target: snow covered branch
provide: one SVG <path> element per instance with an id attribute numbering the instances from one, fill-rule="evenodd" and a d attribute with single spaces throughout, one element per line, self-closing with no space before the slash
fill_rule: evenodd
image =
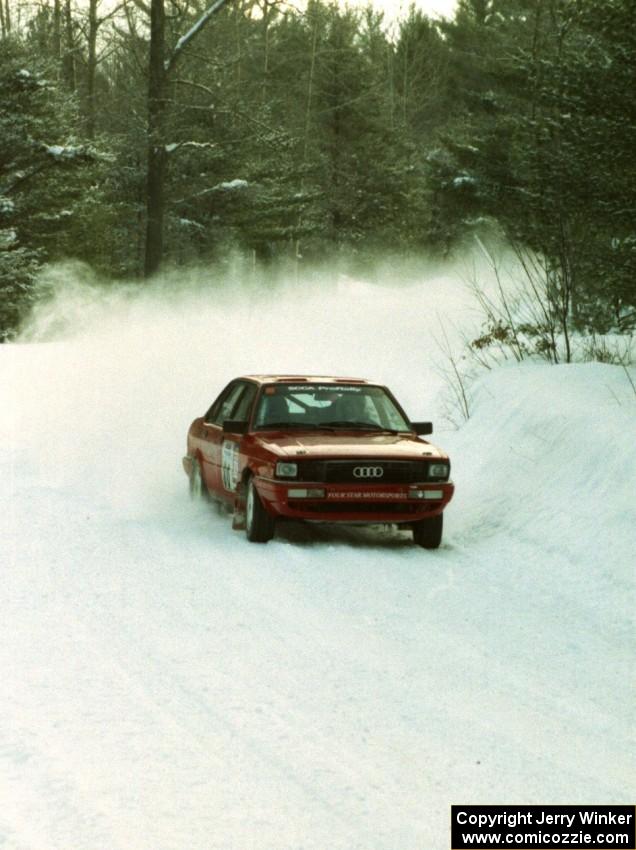
<path id="1" fill-rule="evenodd" d="M 221 9 L 229 0 L 215 0 L 189 30 L 178 41 L 172 53 L 165 63 L 165 70 L 168 74 L 178 61 L 181 54 L 187 46 L 204 27 L 215 13 Z"/>
<path id="2" fill-rule="evenodd" d="M 249 187 L 249 183 L 242 179 L 234 179 L 234 180 L 222 182 L 212 187 L 207 188 L 186 197 L 180 199 L 175 203 L 179 204 L 191 201 L 195 199 L 200 198 L 213 193 L 228 193 L 245 190 Z"/>
<path id="3" fill-rule="evenodd" d="M 165 144 L 165 150 L 167 154 L 172 154 L 187 148 L 194 149 L 216 149 L 217 145 L 213 143 L 190 141 L 186 141 L 182 142 Z"/>

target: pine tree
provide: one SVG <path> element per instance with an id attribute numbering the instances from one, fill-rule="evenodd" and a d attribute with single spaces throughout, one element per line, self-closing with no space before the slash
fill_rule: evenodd
<path id="1" fill-rule="evenodd" d="M 31 297 L 35 275 L 44 261 L 82 254 L 78 246 L 91 244 L 88 235 L 84 232 L 87 206 L 91 203 L 90 187 L 100 166 L 100 156 L 75 133 L 79 120 L 77 106 L 56 80 L 54 63 L 38 55 L 18 39 L 3 39 L 0 57 L 0 87 L 4 94 L 0 111 L 0 284 L 2 307 L 0 327 L 4 336 L 14 330 Z"/>

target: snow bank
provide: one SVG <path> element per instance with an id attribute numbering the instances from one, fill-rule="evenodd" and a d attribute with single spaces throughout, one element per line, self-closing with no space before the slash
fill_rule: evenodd
<path id="1" fill-rule="evenodd" d="M 622 367 L 596 363 L 560 365 L 529 365 L 497 368 L 473 387 L 473 416 L 458 434 L 445 439 L 446 444 L 457 448 L 454 475 L 463 483 L 458 492 L 455 514 L 461 515 L 459 534 L 486 538 L 504 527 L 515 536 L 543 546 L 548 539 L 578 565 L 589 564 L 596 570 L 611 570 L 614 563 L 629 563 L 636 550 L 636 508 L 633 498 L 636 475 L 636 396 Z"/>

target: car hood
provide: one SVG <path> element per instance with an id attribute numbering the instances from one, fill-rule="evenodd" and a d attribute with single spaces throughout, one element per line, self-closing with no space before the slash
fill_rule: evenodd
<path id="1" fill-rule="evenodd" d="M 379 458 L 400 460 L 417 459 L 424 457 L 444 458 L 448 456 L 435 446 L 421 439 L 404 435 L 347 433 L 322 433 L 283 435 L 272 435 L 270 439 L 260 436 L 255 439 L 265 448 L 281 456 L 294 457 Z"/>

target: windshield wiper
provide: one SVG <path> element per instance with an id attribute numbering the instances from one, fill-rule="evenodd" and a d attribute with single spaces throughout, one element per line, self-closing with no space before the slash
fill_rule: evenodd
<path id="1" fill-rule="evenodd" d="M 290 429 L 305 430 L 327 430 L 331 431 L 344 430 L 360 430 L 396 434 L 403 433 L 395 429 L 385 428 L 377 423 L 343 420 L 335 420 L 321 423 L 307 422 L 286 422 L 280 421 L 267 423 L 257 426 L 255 430 L 286 430 Z"/>
<path id="2" fill-rule="evenodd" d="M 319 427 L 337 428 L 355 430 L 370 430 L 394 434 L 401 433 L 394 429 L 385 428 L 377 423 L 356 421 L 340 420 L 335 420 L 322 423 Z"/>
<path id="3" fill-rule="evenodd" d="M 258 426 L 255 430 L 285 430 L 293 428 L 293 429 L 314 430 L 319 427 L 315 423 L 297 422 L 269 422 Z"/>

